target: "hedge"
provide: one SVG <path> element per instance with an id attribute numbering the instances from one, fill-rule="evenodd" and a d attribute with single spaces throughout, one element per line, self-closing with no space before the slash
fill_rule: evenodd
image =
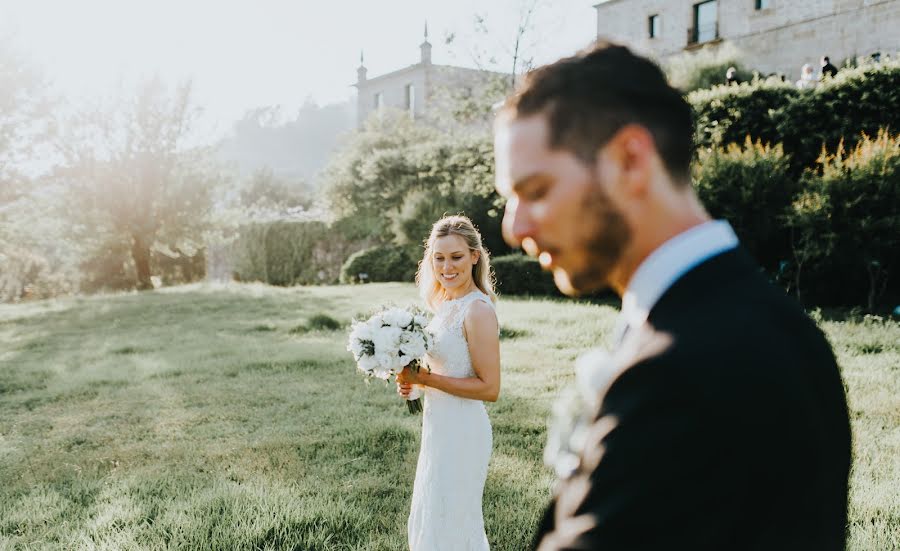
<path id="1" fill-rule="evenodd" d="M 495 275 L 497 292 L 502 295 L 546 295 L 557 296 L 562 295 L 556 287 L 551 273 L 543 270 L 536 259 L 522 254 L 513 253 L 492 259 L 492 265 Z"/>
<path id="2" fill-rule="evenodd" d="M 730 143 L 744 143 L 747 136 L 765 143 L 776 143 L 781 141 L 779 130 L 780 119 L 778 115 L 779 110 L 787 106 L 801 92 L 793 86 L 776 79 L 727 86 L 722 85 L 689 93 L 688 100 L 694 110 L 695 126 L 695 144 L 701 148 L 726 145 Z"/>
<path id="3" fill-rule="evenodd" d="M 889 60 L 879 63 L 844 69 L 833 79 L 827 79 L 812 90 L 798 90 L 791 84 L 772 78 L 734 86 L 719 86 L 690 93 L 687 97 L 694 111 L 696 145 L 702 149 L 744 142 L 747 136 L 765 143 L 782 143 L 785 151 L 791 158 L 792 170 L 798 177 L 805 168 L 814 168 L 823 148 L 833 151 L 842 140 L 847 148 L 856 145 L 863 132 L 874 136 L 880 127 L 896 131 L 900 128 L 900 61 Z"/>
<path id="4" fill-rule="evenodd" d="M 900 60 L 889 60 L 882 63 L 841 70 L 835 78 L 826 80 L 813 89 L 804 91 L 777 112 L 777 129 L 786 151 L 792 154 L 798 166 L 813 167 L 822 152 L 823 144 L 828 151 L 834 151 L 841 142 L 848 150 L 862 139 L 862 133 L 874 137 L 882 127 L 894 132 L 900 131 Z"/>
<path id="5" fill-rule="evenodd" d="M 794 231 L 793 283 L 798 295 L 810 297 L 817 302 L 823 301 L 866 305 L 871 312 L 884 299 L 893 300 L 900 299 L 898 289 L 900 265 L 900 135 L 892 136 L 882 130 L 876 138 L 863 137 L 854 150 L 847 152 L 840 146 L 834 154 L 824 156 L 820 174 L 809 170 L 805 175 L 802 190 L 788 211 L 787 222 Z"/>
<path id="6" fill-rule="evenodd" d="M 715 148 L 698 151 L 698 159 L 694 166 L 693 184 L 699 198 L 713 218 L 728 220 L 742 243 L 764 268 L 771 273 L 777 273 L 782 262 L 791 257 L 790 233 L 784 222 L 782 214 L 789 208 L 799 190 L 799 180 L 791 174 L 789 159 L 780 145 L 768 146 L 759 142 L 753 143 L 748 138 L 742 147 L 732 143 L 725 148 Z"/>
<path id="7" fill-rule="evenodd" d="M 358 252 L 350 256 L 342 267 L 340 279 L 341 283 L 355 283 L 401 281 L 414 282 L 418 259 L 413 259 L 404 247 L 393 245 L 379 245 Z"/>
<path id="8" fill-rule="evenodd" d="M 240 281 L 257 281 L 280 286 L 321 284 L 337 282 L 343 260 L 362 245 L 358 242 L 347 239 L 333 226 L 321 221 L 275 221 L 250 224 L 242 227 L 238 238 L 231 246 L 231 257 L 233 261 L 233 277 Z"/>

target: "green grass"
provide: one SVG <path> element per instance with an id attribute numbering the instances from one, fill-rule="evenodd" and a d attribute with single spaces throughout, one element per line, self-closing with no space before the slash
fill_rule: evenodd
<path id="1" fill-rule="evenodd" d="M 375 284 L 362 286 L 281 289 L 255 285 L 188 286 L 147 293 L 57 300 L 0 306 L 0 549 L 200 549 L 395 550 L 405 548 L 405 526 L 418 447 L 420 418 L 409 416 L 390 387 L 364 381 L 354 371 L 343 329 L 353 316 L 387 302 L 403 304 L 416 300 L 411 285 Z M 571 361 L 586 348 L 604 343 L 617 313 L 612 306 L 551 300 L 507 299 L 500 302 L 504 386 L 498 403 L 489 405 L 495 443 L 484 500 L 487 533 L 495 551 L 525 549 L 548 496 L 552 477 L 540 462 L 548 410 L 561 387 L 572 380 Z M 851 501 L 850 549 L 888 549 L 900 546 L 900 324 L 871 318 L 831 319 L 822 323 L 836 349 L 849 391 L 855 438 L 855 463 Z"/>

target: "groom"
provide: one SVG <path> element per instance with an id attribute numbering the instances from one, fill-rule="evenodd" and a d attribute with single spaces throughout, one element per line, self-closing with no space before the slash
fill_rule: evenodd
<path id="1" fill-rule="evenodd" d="M 618 45 L 599 44 L 587 51 L 533 71 L 498 114 L 495 141 L 497 188 L 508 199 L 503 229 L 507 239 L 538 258 L 563 292 L 572 296 L 609 286 L 622 297 L 622 312 L 610 357 L 592 366 L 594 407 L 586 409 L 586 423 L 558 483 L 534 542 L 539 551 L 679 549 L 706 550 L 844 549 L 851 446 L 848 412 L 840 374 L 828 341 L 800 307 L 771 284 L 741 246 L 727 222 L 711 220 L 691 189 L 692 109 L 655 64 Z"/>

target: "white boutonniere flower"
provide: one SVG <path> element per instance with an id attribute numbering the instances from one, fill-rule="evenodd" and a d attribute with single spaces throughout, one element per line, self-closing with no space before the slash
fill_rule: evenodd
<path id="1" fill-rule="evenodd" d="M 562 392 L 554 404 L 548 430 L 548 439 L 544 454 L 544 462 L 553 469 L 559 478 L 568 478 L 576 471 L 580 464 L 589 429 L 599 404 L 599 394 L 614 374 L 614 367 L 610 355 L 603 349 L 598 348 L 585 353 L 576 360 L 575 369 L 575 384 Z"/>

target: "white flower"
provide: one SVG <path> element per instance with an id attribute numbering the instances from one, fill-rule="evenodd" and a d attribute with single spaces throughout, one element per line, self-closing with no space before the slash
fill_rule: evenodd
<path id="1" fill-rule="evenodd" d="M 376 330 L 380 328 L 384 325 L 383 321 L 383 314 L 375 314 L 366 322 L 372 330 Z"/>
<path id="2" fill-rule="evenodd" d="M 401 337 L 399 345 L 402 354 L 416 358 L 422 357 L 426 352 L 426 343 L 422 333 L 415 333 L 405 332 Z"/>
<path id="3" fill-rule="evenodd" d="M 375 345 L 375 354 L 389 354 L 394 353 L 398 350 L 403 333 L 402 329 L 392 326 L 386 326 L 377 331 L 373 336 L 373 341 Z"/>
<path id="4" fill-rule="evenodd" d="M 425 327 L 428 323 L 428 321 L 426 317 L 422 315 L 416 315 L 414 318 L 416 324 L 421 327 Z"/>
<path id="5" fill-rule="evenodd" d="M 599 393 L 608 383 L 615 373 L 615 365 L 606 351 L 598 348 L 587 352 L 576 360 L 575 370 L 576 380 L 575 385 L 564 391 L 553 405 L 553 412 L 548 431 L 548 438 L 544 453 L 545 464 L 552 467 L 559 478 L 567 478 L 573 474 L 580 463 L 580 457 L 585 445 L 590 425 L 599 403 Z"/>
<path id="6" fill-rule="evenodd" d="M 399 308 L 392 308 L 385 313 L 383 318 L 384 322 L 399 328 L 406 328 L 413 320 L 413 316 L 406 310 Z"/>
<path id="7" fill-rule="evenodd" d="M 362 356 L 357 363 L 359 369 L 369 375 L 372 375 L 374 371 L 377 367 L 378 363 L 374 356 Z"/>

